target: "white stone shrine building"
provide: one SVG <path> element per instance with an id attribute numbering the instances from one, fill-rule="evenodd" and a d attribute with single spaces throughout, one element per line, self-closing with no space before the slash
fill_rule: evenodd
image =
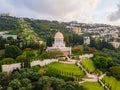
<path id="1" fill-rule="evenodd" d="M 65 56 L 68 55 L 72 54 L 71 53 L 71 47 L 67 47 L 65 46 L 64 37 L 62 33 L 61 32 L 57 32 L 54 37 L 54 42 L 52 46 L 53 47 L 47 47 L 46 51 L 48 51 L 52 50 L 57 49 L 61 51 L 62 51 Z"/>

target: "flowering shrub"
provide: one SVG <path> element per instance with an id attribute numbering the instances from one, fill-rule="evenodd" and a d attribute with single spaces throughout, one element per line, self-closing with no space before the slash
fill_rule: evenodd
<path id="1" fill-rule="evenodd" d="M 32 50 L 30 49 L 32 48 L 26 48 L 23 50 L 28 51 Z"/>

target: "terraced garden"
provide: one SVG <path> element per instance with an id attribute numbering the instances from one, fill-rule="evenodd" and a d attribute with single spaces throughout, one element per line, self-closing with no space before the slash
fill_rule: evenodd
<path id="1" fill-rule="evenodd" d="M 47 75 L 52 76 L 60 77 L 58 76 L 62 77 L 60 76 L 65 77 L 67 78 L 67 77 L 79 79 L 80 78 L 83 76 L 84 76 L 84 72 L 78 67 L 74 64 L 66 64 L 55 62 L 57 63 L 53 63 L 46 66 L 45 68 Z"/>
<path id="2" fill-rule="evenodd" d="M 88 59 L 84 60 L 80 63 L 84 66 L 82 67 L 86 67 L 85 68 L 89 73 L 90 71 L 90 73 L 95 71 L 95 66 L 92 60 Z"/>
<path id="3" fill-rule="evenodd" d="M 112 89 L 110 90 L 120 90 L 120 81 L 116 80 L 114 77 L 110 76 L 111 77 L 106 76 L 103 78 L 103 82 L 105 82 L 108 87 Z"/>
<path id="4" fill-rule="evenodd" d="M 85 82 L 83 83 L 83 87 L 84 87 L 88 90 L 104 90 L 104 89 L 99 83 L 95 82 Z"/>

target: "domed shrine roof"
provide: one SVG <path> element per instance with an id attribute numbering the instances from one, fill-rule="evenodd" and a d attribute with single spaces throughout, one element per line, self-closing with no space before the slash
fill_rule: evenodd
<path id="1" fill-rule="evenodd" d="M 64 38 L 63 34 L 61 32 L 57 32 L 54 37 L 55 38 Z"/>

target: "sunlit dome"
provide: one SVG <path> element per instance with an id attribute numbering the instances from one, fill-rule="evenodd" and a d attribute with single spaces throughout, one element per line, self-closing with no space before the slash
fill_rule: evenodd
<path id="1" fill-rule="evenodd" d="M 71 47 L 67 47 L 65 46 L 64 37 L 62 33 L 61 32 L 57 32 L 54 37 L 54 44 L 53 42 L 52 47 L 47 47 L 46 51 L 51 51 L 49 50 L 57 49 L 61 51 L 62 51 L 65 56 L 71 54 Z"/>
<path id="2" fill-rule="evenodd" d="M 61 32 L 57 32 L 54 37 L 55 38 L 64 38 L 62 33 Z"/>

